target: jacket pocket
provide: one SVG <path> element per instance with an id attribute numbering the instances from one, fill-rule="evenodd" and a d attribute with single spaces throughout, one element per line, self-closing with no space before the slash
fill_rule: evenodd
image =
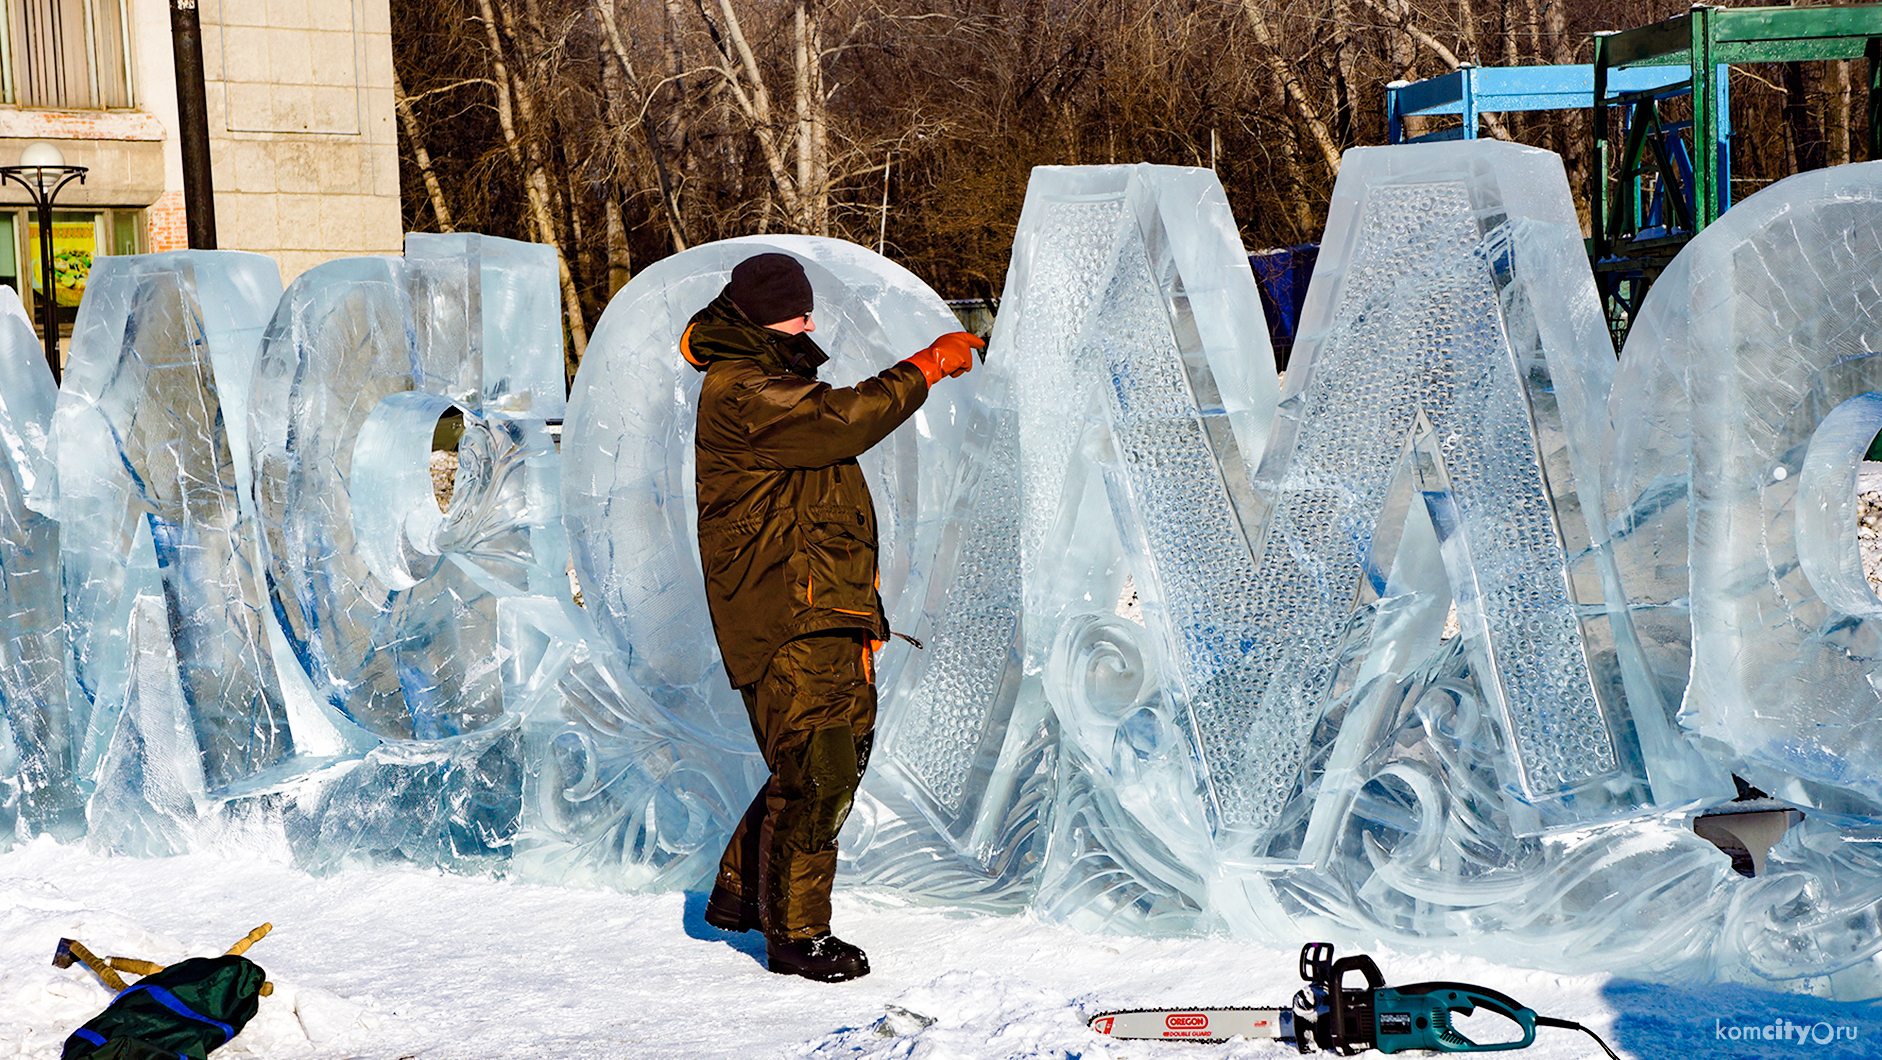
<path id="1" fill-rule="evenodd" d="M 876 558 L 874 545 L 856 535 L 854 523 L 818 522 L 802 526 L 803 583 L 800 587 L 803 601 L 811 607 L 871 618 L 876 614 L 875 568 Z"/>

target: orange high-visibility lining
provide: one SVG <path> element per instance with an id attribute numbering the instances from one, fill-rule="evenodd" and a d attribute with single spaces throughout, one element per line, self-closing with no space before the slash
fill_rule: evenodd
<path id="1" fill-rule="evenodd" d="M 679 345 L 683 358 L 693 365 L 702 367 L 707 363 L 697 359 L 690 352 L 690 334 L 696 324 L 689 324 L 683 333 Z"/>
<path id="2" fill-rule="evenodd" d="M 872 611 L 829 607 L 829 609 L 838 613 L 863 617 L 872 617 Z M 806 602 L 815 607 L 814 594 L 814 576 L 807 575 L 806 588 Z"/>

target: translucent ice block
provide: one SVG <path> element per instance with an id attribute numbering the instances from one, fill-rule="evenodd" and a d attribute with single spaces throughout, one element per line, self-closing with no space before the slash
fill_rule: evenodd
<path id="1" fill-rule="evenodd" d="M 609 648 L 582 611 L 569 607 L 546 607 L 540 599 L 505 600 L 503 616 L 515 645 L 538 647 L 513 656 L 515 681 L 505 687 L 511 703 L 524 704 L 525 763 L 521 827 L 513 848 L 512 871 L 536 880 L 647 890 L 697 889 L 708 885 L 730 830 L 765 777 L 762 763 L 744 739 L 694 725 L 654 701 L 631 677 L 624 655 Z"/>
<path id="2" fill-rule="evenodd" d="M 1666 695 L 1681 706 L 1680 721 L 1757 787 L 1802 805 L 1862 819 L 1882 814 L 1882 607 L 1863 576 L 1857 549 L 1856 469 L 1882 418 L 1882 162 L 1828 168 L 1781 181 L 1744 200 L 1692 241 L 1652 288 L 1629 337 L 1611 408 L 1614 431 L 1606 458 L 1621 576 Z"/>
<path id="3" fill-rule="evenodd" d="M 1882 830 L 1871 824 L 1845 829 L 1823 820 L 1808 818 L 1791 828 L 1771 850 L 1757 879 L 1741 883 L 1720 937 L 1718 976 L 1803 993 L 1853 999 L 1882 998 L 1882 856 Z"/>
<path id="4" fill-rule="evenodd" d="M 1018 437 L 1014 419 L 983 398 L 989 388 L 983 384 L 973 399 L 955 402 L 950 410 L 966 432 L 925 438 L 922 519 L 942 529 L 933 554 L 916 549 L 918 566 L 930 555 L 934 575 L 915 629 L 925 648 L 910 655 L 897 683 L 885 687 L 875 755 L 844 836 L 842 870 L 850 878 L 896 885 L 923 898 L 1002 912 L 1019 910 L 1034 892 L 1054 741 L 1045 730 L 1043 712 L 1018 705 L 1024 632 L 1019 572 Z M 938 485 L 948 489 L 940 506 L 928 500 Z"/>
<path id="5" fill-rule="evenodd" d="M 128 606 L 139 593 L 162 596 L 168 607 L 169 630 L 208 788 L 216 790 L 265 770 L 293 751 L 288 719 L 268 654 L 262 607 L 265 597 L 245 488 L 247 386 L 263 324 L 280 290 L 274 262 L 254 254 L 188 251 L 98 260 L 79 312 L 53 430 L 58 482 L 48 501 L 60 519 L 74 670 L 83 704 L 74 722 L 90 731 L 80 770 L 89 773 L 121 707 L 130 661 Z"/>
<path id="6" fill-rule="evenodd" d="M 0 767 L 0 784 L 11 785 L 9 820 L 0 820 L 0 845 L 44 831 L 68 839 L 83 830 L 82 803 L 76 784 L 76 752 L 68 707 L 65 668 L 65 612 L 57 522 L 28 506 L 27 497 L 52 474 L 48 442 L 57 392 L 41 344 L 12 288 L 0 289 L 0 567 L 6 574 L 0 581 L 0 712 L 14 764 Z"/>
<path id="7" fill-rule="evenodd" d="M 551 246 L 466 233 L 411 233 L 406 236 L 404 260 L 414 306 L 415 348 L 424 375 L 419 390 L 447 396 L 489 417 L 560 421 L 565 407 L 561 301 L 556 250 Z"/>
<path id="8" fill-rule="evenodd" d="M 1089 488 L 1101 490 L 1089 446 L 1101 424 L 1102 368 L 1086 341 L 1088 327 L 1108 323 L 1095 305 L 1140 223 L 1154 224 L 1174 235 L 1159 242 L 1178 300 L 1143 327 L 1182 333 L 1186 357 L 1217 386 L 1200 398 L 1217 427 L 1214 438 L 1252 465 L 1262 450 L 1277 390 L 1253 277 L 1220 185 L 1207 170 L 1146 166 L 1040 167 L 1033 172 L 989 356 L 990 363 L 1011 377 L 1011 402 L 1021 420 L 1021 529 L 1029 611 L 1052 612 L 1075 600 L 1094 605 L 1114 599 L 1121 573 L 1079 518 Z M 1040 627 L 1028 635 L 1036 653 L 1052 643 L 1056 629 Z"/>
<path id="9" fill-rule="evenodd" d="M 1019 506 L 1029 679 L 1020 703 L 1043 695 L 1062 727 L 1063 745 L 1040 903 L 1081 923 L 1166 932 L 1194 920 L 1213 854 L 1186 731 L 1184 683 L 1204 661 L 1184 654 L 1239 639 L 1233 616 L 1198 614 L 1248 591 L 1252 567 L 1238 508 L 1248 500 L 1248 464 L 1259 452 L 1277 390 L 1255 285 L 1221 187 L 1210 172 L 1176 167 L 1037 168 L 1031 182 L 988 361 L 1003 376 L 1019 434 Z M 1108 618 L 1126 573 L 1126 543 L 1150 631 Z"/>
<path id="10" fill-rule="evenodd" d="M 1358 709 L 1364 681 L 1430 652 L 1450 598 L 1454 602 L 1486 711 L 1507 736 L 1501 760 L 1511 826 L 1520 834 L 1607 820 L 1731 793 L 1722 776 L 1679 739 L 1664 711 L 1631 697 L 1640 672 L 1600 550 L 1596 474 L 1602 403 L 1613 366 L 1559 157 L 1534 149 L 1486 141 L 1350 151 L 1344 164 L 1270 447 L 1255 481 L 1265 516 L 1250 537 L 1260 558 L 1258 587 L 1247 602 L 1249 651 L 1204 692 L 1197 719 L 1224 823 L 1276 856 L 1320 857 L 1353 783 L 1352 756 L 1371 743 L 1376 708 Z M 1423 600 L 1393 598 L 1394 568 Z M 1413 506 L 1421 507 L 1430 532 L 1407 533 Z"/>
<path id="11" fill-rule="evenodd" d="M 139 593 L 131 604 L 127 639 L 131 650 L 128 674 L 110 734 L 94 776 L 95 787 L 87 808 L 89 827 L 87 843 L 96 849 L 127 856 L 160 857 L 186 853 L 204 829 L 205 813 L 210 807 L 202 746 L 190 721 L 193 710 L 179 676 L 178 656 L 170 637 L 165 600 L 157 594 Z"/>
<path id="12" fill-rule="evenodd" d="M 638 834 L 685 857 L 717 858 L 694 832 L 702 826 L 720 843 L 762 775 L 741 703 L 729 687 L 713 641 L 697 556 L 692 437 L 700 375 L 678 357 L 677 340 L 688 320 L 720 292 L 733 265 L 758 252 L 784 252 L 801 260 L 816 292 L 817 341 L 831 356 L 819 377 L 840 386 L 871 376 L 960 326 L 936 295 L 907 271 L 851 243 L 808 237 L 754 237 L 699 247 L 650 266 L 616 297 L 595 333 L 575 387 L 565 439 L 565 503 L 584 599 L 612 650 L 575 669 L 561 727 L 532 742 L 555 751 L 563 790 L 544 785 L 550 820 L 567 843 L 643 850 Z M 1010 489 L 1012 433 L 975 398 L 985 371 L 937 386 L 915 418 L 862 458 L 880 521 L 881 592 L 893 627 L 930 643 L 918 654 L 898 641 L 877 657 L 883 702 L 877 750 L 844 840 L 845 872 L 923 892 L 1012 907 L 1027 859 L 1009 855 L 1037 798 L 985 795 L 983 779 L 999 771 L 1018 664 L 1015 524 L 1001 489 Z M 673 873 L 640 857 L 624 876 L 637 886 Z M 628 766 L 627 751 L 663 733 L 658 756 Z M 1021 739 L 1004 766 L 1011 781 L 1016 759 L 1039 764 Z"/>
<path id="13" fill-rule="evenodd" d="M 285 830 L 298 866 L 314 872 L 394 865 L 436 865 L 456 871 L 500 871 L 510 852 L 519 822 L 523 764 L 519 720 L 508 717 L 481 729 L 448 740 L 391 742 L 314 777 L 314 783 L 302 785 L 285 814 Z"/>
<path id="14" fill-rule="evenodd" d="M 556 299 L 542 296 L 543 270 L 555 271 L 539 252 L 487 236 L 412 237 L 412 259 L 348 258 L 308 270 L 286 292 L 268 328 L 255 378 L 253 429 L 258 507 L 267 536 L 273 605 L 291 654 L 326 703 L 362 729 L 386 739 L 442 739 L 482 729 L 503 713 L 496 600 L 502 596 L 566 591 L 554 449 L 540 416 L 560 413 L 560 328 Z M 440 513 L 431 494 L 427 461 L 436 420 L 452 410 L 465 419 L 456 487 L 449 512 Z"/>
<path id="15" fill-rule="evenodd" d="M 1368 681 L 1357 710 L 1371 715 L 1364 748 L 1348 768 L 1357 781 L 1348 787 L 1336 824 L 1321 844 L 1321 868 L 1225 874 L 1210 890 L 1212 909 L 1236 931 L 1260 938 L 1327 937 L 1359 945 L 1378 940 L 1487 953 L 1497 960 L 1577 972 L 1626 970 L 1629 974 L 1680 979 L 1710 978 L 1717 973 L 1715 946 L 1740 881 L 1721 852 L 1676 819 L 1626 821 L 1546 836 L 1519 836 L 1511 810 L 1523 807 L 1504 790 L 1509 740 L 1495 718 L 1462 638 L 1453 638 L 1400 675 Z"/>

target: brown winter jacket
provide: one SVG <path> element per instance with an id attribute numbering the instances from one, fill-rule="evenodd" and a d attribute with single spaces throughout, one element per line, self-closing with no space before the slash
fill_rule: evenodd
<path id="1" fill-rule="evenodd" d="M 816 367 L 827 358 L 808 335 L 789 336 L 752 323 L 723 293 L 689 322 L 679 344 L 686 360 L 706 375 L 699 397 L 695 445 L 699 544 L 711 617 L 728 677 L 735 688 L 756 682 L 780 644 L 805 633 L 844 628 L 865 630 L 878 641 L 890 632 L 877 590 L 877 524 L 871 496 L 856 459 L 915 413 L 927 396 L 928 384 L 919 367 L 902 361 L 853 387 L 835 388 L 815 380 Z"/>

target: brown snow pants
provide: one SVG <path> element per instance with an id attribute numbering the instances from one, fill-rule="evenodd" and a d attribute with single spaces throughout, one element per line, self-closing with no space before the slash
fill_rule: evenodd
<path id="1" fill-rule="evenodd" d="M 862 631 L 840 630 L 802 636 L 781 645 L 758 682 L 740 689 L 756 738 L 771 775 L 745 812 L 724 852 L 715 883 L 714 905 L 754 905 L 767 938 L 792 940 L 812 938 L 830 931 L 831 890 L 837 862 L 837 835 L 848 814 L 869 755 L 877 708 L 869 641 Z"/>

